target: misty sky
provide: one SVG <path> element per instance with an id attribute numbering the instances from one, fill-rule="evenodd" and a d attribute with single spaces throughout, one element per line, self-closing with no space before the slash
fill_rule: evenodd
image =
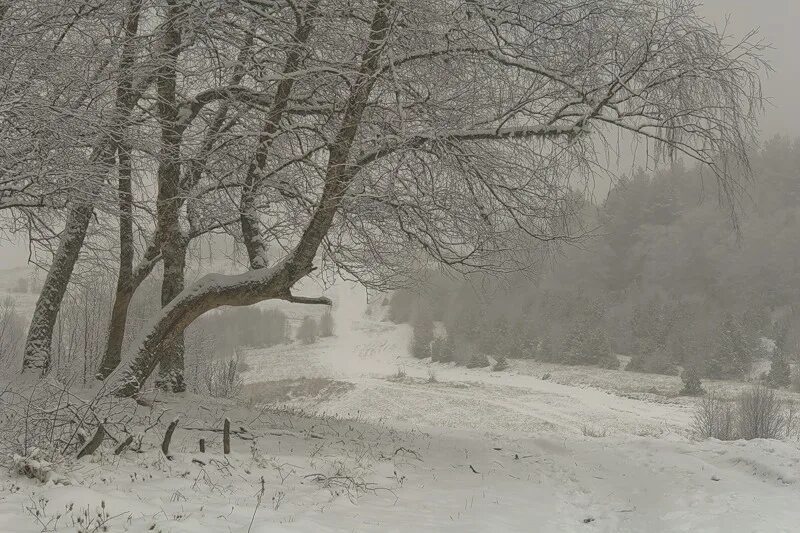
<path id="1" fill-rule="evenodd" d="M 761 122 L 762 137 L 767 138 L 777 134 L 800 137 L 800 60 L 797 55 L 800 48 L 800 32 L 797 27 L 800 17 L 800 0 L 706 0 L 701 12 L 712 22 L 721 26 L 725 23 L 726 16 L 730 16 L 729 27 L 731 32 L 740 35 L 751 29 L 758 29 L 762 38 L 774 47 L 766 53 L 774 71 L 764 80 L 764 93 L 771 101 Z M 20 244 L 13 247 L 0 242 L 0 269 L 23 266 L 27 258 L 27 249 Z"/>
<path id="2" fill-rule="evenodd" d="M 730 28 L 737 34 L 741 34 L 750 29 L 758 29 L 764 40 L 772 44 L 773 49 L 767 52 L 767 57 L 774 70 L 764 82 L 764 94 L 772 100 L 766 110 L 766 114 L 761 123 L 762 134 L 767 137 L 777 134 L 800 136 L 800 100 L 797 95 L 800 84 L 800 60 L 797 55 L 800 48 L 800 34 L 796 25 L 800 20 L 800 0 L 705 0 L 705 5 L 702 10 L 709 20 L 720 25 L 724 23 L 726 15 L 730 16 Z"/>

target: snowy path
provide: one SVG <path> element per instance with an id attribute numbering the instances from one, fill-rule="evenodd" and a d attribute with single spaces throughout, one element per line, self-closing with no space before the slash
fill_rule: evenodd
<path id="1" fill-rule="evenodd" d="M 110 448 L 70 466 L 67 475 L 75 481 L 71 487 L 46 486 L 10 473 L 0 472 L 0 533 L 33 533 L 44 530 L 75 531 L 76 509 L 94 513 L 102 501 L 112 516 L 109 531 L 190 533 L 245 532 L 407 532 L 498 533 L 509 532 L 578 533 L 617 532 L 794 532 L 800 530 L 800 449 L 794 441 L 693 442 L 685 435 L 692 409 L 688 400 L 645 399 L 589 387 L 561 384 L 519 371 L 470 370 L 414 360 L 407 356 L 408 327 L 361 319 L 337 336 L 306 347 L 295 343 L 247 353 L 249 382 L 325 378 L 349 383 L 332 394 L 297 398 L 289 403 L 314 417 L 187 395 L 170 401 L 162 426 L 175 417 L 182 419 L 171 449 L 174 459 L 168 462 L 158 449 L 164 426 L 150 433 L 147 451 L 113 456 Z M 219 433 L 189 431 L 189 427 L 218 427 L 227 416 L 235 427 L 246 426 L 255 440 L 234 440 L 233 453 L 222 460 Z M 351 500 L 353 487 L 348 480 L 369 484 Z M 210 453 L 196 452 L 199 437 L 206 437 Z M 641 379 L 646 377 L 620 372 L 613 379 Z M 345 485 L 319 482 L 320 473 Z M 406 378 L 389 379 L 401 367 Z M 431 369 L 435 369 L 436 382 L 428 382 Z M 264 502 L 256 499 L 263 486 Z M 50 527 L 58 515 L 59 528 Z"/>
<path id="2" fill-rule="evenodd" d="M 580 433 L 585 426 L 599 432 L 641 434 L 685 433 L 691 417 L 691 408 L 685 404 L 648 402 L 624 397 L 593 388 L 573 387 L 510 371 L 497 373 L 487 369 L 469 369 L 414 360 L 406 354 L 410 332 L 407 326 L 367 320 L 356 321 L 352 330 L 309 346 L 295 344 L 250 352 L 246 360 L 250 369 L 244 377 L 249 382 L 318 377 L 347 381 L 356 386 L 347 394 L 319 403 L 313 398 L 311 403 L 297 402 L 302 408 L 345 416 L 365 416 L 373 420 L 392 421 L 405 427 L 424 428 L 448 427 L 455 429 L 479 430 L 497 434 L 554 432 L 561 433 Z M 394 381 L 387 379 L 401 369 L 409 379 Z M 427 383 L 432 372 L 436 383 Z"/>
<path id="3" fill-rule="evenodd" d="M 407 327 L 366 320 L 336 339 L 326 339 L 296 355 L 304 361 L 301 365 L 285 349 L 280 363 L 268 350 L 250 356 L 251 380 L 264 376 L 259 368 L 281 378 L 328 377 L 353 383 L 354 389 L 321 402 L 293 402 L 306 410 L 384 423 L 397 428 L 423 431 L 433 435 L 428 457 L 438 445 L 444 454 L 427 465 L 430 471 L 421 475 L 419 501 L 413 504 L 423 531 L 448 530 L 440 514 L 459 507 L 459 517 L 472 516 L 469 528 L 462 521 L 455 531 L 797 531 L 800 515 L 796 502 L 800 494 L 800 450 L 796 444 L 770 441 L 693 443 L 687 436 L 693 409 L 689 401 L 646 401 L 587 387 L 563 385 L 521 373 L 472 370 L 413 360 L 405 354 L 409 332 Z M 459 435 L 461 452 L 453 452 L 452 436 Z M 399 380 L 387 379 L 402 368 L 407 377 Z M 481 474 L 461 477 L 471 464 Z M 435 371 L 436 383 L 427 382 L 430 370 Z M 409 497 L 416 498 L 416 491 L 405 485 Z M 449 480 L 454 470 L 459 472 L 458 481 Z M 601 437 L 583 436 L 586 430 Z"/>

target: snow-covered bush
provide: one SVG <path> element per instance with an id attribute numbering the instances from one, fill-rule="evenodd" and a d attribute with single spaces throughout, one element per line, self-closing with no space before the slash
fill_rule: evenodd
<path id="1" fill-rule="evenodd" d="M 509 364 L 507 358 L 499 355 L 492 369 L 494 371 L 503 371 L 509 368 Z"/>
<path id="2" fill-rule="evenodd" d="M 430 347 L 432 361 L 445 363 L 453 360 L 454 354 L 454 347 L 452 341 L 448 338 L 440 337 L 436 337 L 431 344 L 431 349 Z"/>
<path id="3" fill-rule="evenodd" d="M 715 438 L 721 440 L 731 440 L 735 439 L 735 429 L 736 415 L 734 405 L 714 394 L 708 394 L 700 400 L 694 414 L 692 425 L 692 429 L 695 436 L 702 439 L 709 438 Z"/>
<path id="4" fill-rule="evenodd" d="M 767 438 L 782 438 L 785 434 L 786 426 L 785 407 L 775 391 L 757 383 L 749 390 L 742 392 L 737 401 L 737 417 L 739 437 L 744 439 Z"/>
<path id="5" fill-rule="evenodd" d="M 561 362 L 577 365 L 595 365 L 605 368 L 615 369 L 619 367 L 619 361 L 611 352 L 610 343 L 604 331 L 598 328 L 588 328 L 582 324 L 577 324 L 570 332 L 564 342 L 564 354 Z"/>
<path id="6" fill-rule="evenodd" d="M 11 466 L 21 467 L 27 464 L 32 474 L 75 456 L 89 441 L 101 423 L 106 429 L 106 434 L 123 435 L 130 420 L 130 400 L 121 400 L 109 395 L 101 387 L 92 395 L 84 395 L 50 377 L 35 383 L 0 386 L 0 463 L 11 461 Z"/>
<path id="7" fill-rule="evenodd" d="M 693 418 L 692 430 L 698 438 L 716 438 L 720 440 L 751 439 L 763 438 L 768 439 L 777 439 L 786 437 L 792 428 L 794 416 L 794 407 L 785 405 L 774 390 L 760 384 L 755 384 L 752 388 L 741 393 L 734 402 L 725 400 L 713 393 L 706 396 L 699 402 Z"/>
<path id="8" fill-rule="evenodd" d="M 240 362 L 238 358 L 219 361 L 213 361 L 209 366 L 204 377 L 206 386 L 210 395 L 214 397 L 225 398 L 236 398 L 241 392 L 244 384 L 241 374 Z"/>
<path id="9" fill-rule="evenodd" d="M 750 370 L 752 357 L 751 352 L 751 346 L 740 322 L 733 315 L 728 315 L 720 327 L 717 334 L 716 348 L 707 363 L 707 376 L 718 379 L 740 378 Z"/>
<path id="10" fill-rule="evenodd" d="M 18 474 L 45 483 L 52 482 L 56 484 L 70 484 L 69 480 L 56 472 L 53 463 L 42 458 L 43 452 L 37 448 L 32 448 L 28 454 L 24 456 L 17 454 L 13 454 L 12 459 L 12 468 Z"/>

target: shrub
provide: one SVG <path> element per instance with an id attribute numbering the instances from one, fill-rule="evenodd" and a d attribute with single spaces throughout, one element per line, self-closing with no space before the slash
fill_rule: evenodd
<path id="1" fill-rule="evenodd" d="M 498 357 L 492 369 L 494 371 L 503 371 L 509 368 L 509 364 L 507 358 L 502 356 L 501 356 L 499 357 Z"/>
<path id="2" fill-rule="evenodd" d="M 466 362 L 466 367 L 471 369 L 474 368 L 482 368 L 487 367 L 491 364 L 486 355 L 479 353 L 474 353 L 471 357 L 467 363 Z"/>
<path id="3" fill-rule="evenodd" d="M 714 394 L 709 394 L 700 401 L 694 415 L 692 430 L 698 438 L 715 438 L 723 440 L 745 439 L 749 440 L 758 438 L 773 439 L 786 437 L 794 424 L 794 406 L 790 405 L 788 409 L 779 398 L 776 391 L 760 384 L 756 384 L 751 389 L 741 393 L 735 402 L 726 401 Z"/>
<path id="4" fill-rule="evenodd" d="M 743 392 L 737 400 L 738 424 L 739 436 L 745 439 L 766 438 L 770 439 L 779 438 L 784 435 L 786 426 L 786 419 L 783 412 L 785 408 L 774 390 L 756 383 L 750 390 Z"/>
<path id="5" fill-rule="evenodd" d="M 317 340 L 318 334 L 318 326 L 316 320 L 309 316 L 305 316 L 297 332 L 296 337 L 298 340 L 304 344 L 312 344 Z"/>
<path id="6" fill-rule="evenodd" d="M 399 382 L 403 381 L 407 378 L 407 374 L 403 368 L 399 367 L 398 367 L 397 371 L 387 379 L 390 381 L 394 381 Z"/>
<path id="7" fill-rule="evenodd" d="M 735 426 L 736 416 L 734 407 L 731 403 L 724 400 L 714 394 L 709 394 L 702 399 L 698 405 L 693 418 L 692 427 L 693 433 L 699 438 L 715 438 L 721 440 L 735 440 Z"/>
<path id="8" fill-rule="evenodd" d="M 226 360 L 214 361 L 209 365 L 205 375 L 205 383 L 211 397 L 225 398 L 235 398 L 240 394 L 244 384 L 241 374 L 242 369 L 237 358 Z"/>

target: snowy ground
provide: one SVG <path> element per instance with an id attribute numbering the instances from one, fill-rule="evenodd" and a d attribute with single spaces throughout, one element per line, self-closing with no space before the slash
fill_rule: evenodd
<path id="1" fill-rule="evenodd" d="M 247 401 L 238 403 L 190 397 L 156 405 L 168 411 L 163 424 L 147 433 L 145 453 L 114 456 L 110 447 L 94 457 L 61 467 L 73 486 L 43 486 L 10 473 L 0 475 L 0 532 L 52 530 L 59 511 L 58 530 L 71 531 L 80 509 L 107 511 L 109 531 L 382 531 L 526 532 L 799 531 L 800 449 L 795 441 L 694 442 L 688 433 L 693 400 L 674 396 L 680 385 L 676 378 L 514 361 L 509 371 L 471 370 L 412 360 L 407 354 L 408 329 L 381 321 L 379 304 L 367 318 L 356 295 L 340 290 L 336 297 L 337 336 L 311 345 L 292 344 L 247 353 Z M 221 454 L 219 433 L 189 428 L 219 428 L 225 416 L 248 431 L 236 437 L 228 460 Z M 178 416 L 181 420 L 172 448 L 173 460 L 165 459 L 158 448 L 165 423 Z M 209 440 L 207 454 L 197 452 L 197 438 Z"/>

